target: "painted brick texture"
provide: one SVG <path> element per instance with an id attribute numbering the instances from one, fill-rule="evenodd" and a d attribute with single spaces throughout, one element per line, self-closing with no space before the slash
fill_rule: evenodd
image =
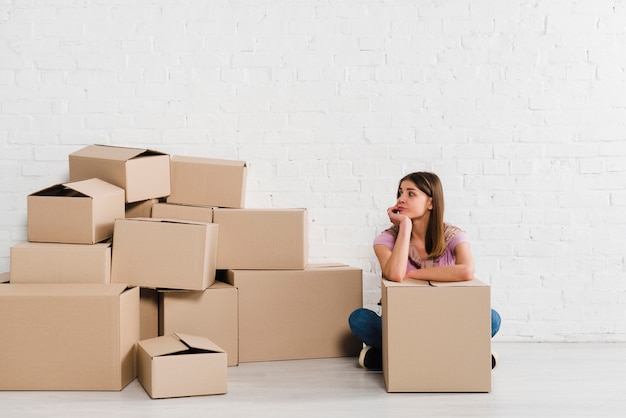
<path id="1" fill-rule="evenodd" d="M 384 211 L 393 203 L 398 178 L 409 171 L 432 170 L 441 176 L 446 194 L 446 219 L 469 232 L 479 277 L 492 285 L 492 303 L 504 318 L 499 341 L 626 341 L 626 96 L 625 1 L 523 0 L 500 1 L 436 0 L 396 1 L 369 0 L 327 1 L 185 0 L 33 2 L 17 0 L 0 4 L 0 272 L 9 270 L 9 246 L 26 239 L 26 194 L 68 178 L 67 155 L 86 144 L 99 143 L 128 146 L 145 146 L 174 154 L 245 160 L 249 166 L 247 207 L 307 207 L 310 211 L 310 258 L 312 262 L 339 261 L 364 269 L 364 303 L 373 308 L 379 297 L 379 271 L 371 246 L 374 236 L 389 224 Z"/>

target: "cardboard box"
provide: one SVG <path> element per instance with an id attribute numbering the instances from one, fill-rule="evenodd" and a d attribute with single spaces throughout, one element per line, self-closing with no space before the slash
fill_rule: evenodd
<path id="1" fill-rule="evenodd" d="M 218 242 L 217 269 L 303 269 L 308 263 L 308 211 L 304 209 L 230 209 L 214 208 L 213 222 L 220 226 L 220 234 Z"/>
<path id="2" fill-rule="evenodd" d="M 139 338 L 139 289 L 123 285 L 99 284 L 9 284 L 0 287 L 0 359 L 0 390 L 121 390 L 136 377 L 135 358 L 135 345 Z"/>
<path id="3" fill-rule="evenodd" d="M 167 203 L 173 203 L 202 206 L 212 206 L 234 208 L 243 208 L 245 203 L 246 182 L 247 174 L 247 164 L 242 161 L 181 156 L 171 156 L 171 194 L 167 199 Z"/>
<path id="4" fill-rule="evenodd" d="M 96 283 L 105 284 L 110 283 L 111 259 L 111 242 L 92 244 L 70 244 L 22 242 L 10 248 L 10 266 L 13 283 Z"/>
<path id="5" fill-rule="evenodd" d="M 158 203 L 153 206 L 152 211 L 152 217 L 156 218 L 184 220 L 204 222 L 209 223 L 213 223 L 213 207 L 192 206 L 166 203 Z"/>
<path id="6" fill-rule="evenodd" d="M 194 290 L 203 290 L 213 284 L 215 280 L 218 225 L 188 221 L 166 220 L 151 218 L 116 219 L 114 234 L 111 279 L 111 283 L 122 283 L 153 288 L 168 288 Z"/>
<path id="7" fill-rule="evenodd" d="M 159 291 L 160 305 L 159 335 L 166 335 L 177 332 L 201 336 L 208 338 L 224 349 L 228 356 L 228 366 L 236 366 L 238 362 L 238 288 L 222 282 L 216 282 L 205 291 Z"/>
<path id="8" fill-rule="evenodd" d="M 491 352 L 490 287 L 478 280 L 446 283 L 405 279 L 402 283 L 382 280 L 383 356 L 383 371 L 387 392 L 489 392 L 491 388 Z"/>
<path id="9" fill-rule="evenodd" d="M 125 201 L 130 203 L 155 198 L 165 197 L 170 194 L 170 156 L 157 151 L 146 149 L 98 145 L 89 145 L 69 155 L 69 162 L 70 180 L 75 181 L 90 178 L 99 178 L 124 189 L 126 193 Z"/>
<path id="10" fill-rule="evenodd" d="M 159 202 L 159 199 L 150 199 L 131 203 L 126 203 L 125 208 L 125 217 L 127 218 L 148 217 L 152 217 L 152 212 L 153 206 Z"/>
<path id="11" fill-rule="evenodd" d="M 10 272 L 6 272 L 4 273 L 0 273 L 0 284 L 9 283 L 10 281 Z"/>
<path id="12" fill-rule="evenodd" d="M 155 338 L 159 335 L 159 295 L 156 289 L 146 288 L 140 288 L 140 340 Z"/>
<path id="13" fill-rule="evenodd" d="M 225 280 L 237 287 L 239 294 L 239 363 L 245 362 L 357 356 L 363 344 L 352 334 L 348 324 L 348 317 L 352 311 L 362 306 L 362 270 L 348 266 L 313 265 L 301 270 L 227 270 Z"/>
<path id="14" fill-rule="evenodd" d="M 138 376 L 140 382 L 152 399 L 206 395 L 223 394 L 227 392 L 227 355 L 220 347 L 207 338 L 178 333 L 141 341 L 137 343 L 138 367 Z"/>
<path id="15" fill-rule="evenodd" d="M 55 185 L 32 194 L 27 197 L 28 227 L 28 241 L 86 244 L 91 244 L 105 240 L 112 236 L 114 220 L 120 217 L 124 217 L 124 191 L 120 188 L 99 179 L 94 178 L 86 180 Z"/>

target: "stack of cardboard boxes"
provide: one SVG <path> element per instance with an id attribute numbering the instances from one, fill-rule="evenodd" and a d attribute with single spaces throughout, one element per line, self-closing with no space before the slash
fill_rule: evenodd
<path id="1" fill-rule="evenodd" d="M 10 284 L 0 284 L 0 358 L 5 358 L 0 367 L 0 389 L 120 390 L 137 376 L 152 397 L 184 396 L 226 392 L 226 365 L 234 366 L 240 362 L 350 356 L 358 354 L 362 344 L 351 334 L 346 321 L 351 311 L 362 305 L 362 270 L 343 265 L 308 265 L 307 209 L 244 209 L 247 168 L 245 162 L 192 157 L 177 157 L 150 150 L 92 145 L 69 155 L 70 182 L 28 195 L 28 241 L 11 247 Z M 174 382 L 177 369 L 189 381 L 192 370 L 199 376 L 194 387 L 164 384 Z"/>

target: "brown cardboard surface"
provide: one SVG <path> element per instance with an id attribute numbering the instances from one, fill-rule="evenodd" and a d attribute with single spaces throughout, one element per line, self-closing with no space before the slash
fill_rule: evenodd
<path id="1" fill-rule="evenodd" d="M 111 255 L 111 243 L 83 244 L 67 244 L 51 243 L 21 242 L 10 248 L 10 267 L 13 283 L 99 283 L 103 284 L 110 283 Z"/>
<path id="2" fill-rule="evenodd" d="M 466 282 L 442 283 L 406 279 L 401 283 L 382 280 L 383 356 L 383 373 L 388 392 L 490 392 L 491 386 L 490 287 L 478 280 Z"/>
<path id="3" fill-rule="evenodd" d="M 218 242 L 217 269 L 302 269 L 308 264 L 308 211 L 304 209 L 236 209 L 214 208 L 213 221 L 221 227 Z"/>
<path id="4" fill-rule="evenodd" d="M 239 362 L 357 356 L 363 344 L 351 333 L 348 323 L 348 317 L 352 311 L 362 306 L 362 270 L 348 266 L 318 266 L 312 265 L 303 270 L 228 270 L 224 279 L 239 289 Z"/>
<path id="5" fill-rule="evenodd" d="M 99 178 L 125 189 L 125 201 L 130 203 L 155 198 L 165 197 L 170 194 L 170 156 L 157 151 L 145 149 L 99 145 L 90 145 L 76 151 L 69 155 L 70 181 L 82 180 L 88 178 Z"/>
<path id="6" fill-rule="evenodd" d="M 96 178 L 86 180 L 55 185 L 32 194 L 27 197 L 28 213 L 28 240 L 35 242 L 47 242 L 91 244 L 105 240 L 112 236 L 114 220 L 120 217 L 124 217 L 124 191 L 118 187 Z"/>
<path id="7" fill-rule="evenodd" d="M 218 225 L 188 221 L 166 220 L 151 218 L 116 219 L 114 234 L 111 277 L 111 283 L 123 283 L 145 287 L 196 290 L 203 290 L 215 282 L 217 239 Z"/>
<path id="8" fill-rule="evenodd" d="M 163 203 L 158 203 L 152 207 L 152 217 L 156 218 L 171 219 L 195 221 L 210 223 L 213 223 L 213 207 L 194 206 L 177 204 Z"/>
<path id="9" fill-rule="evenodd" d="M 138 367 L 138 377 L 145 390 L 153 399 L 189 396 L 223 394 L 227 392 L 227 355 L 219 346 L 206 338 L 198 336 L 177 333 L 141 341 L 137 345 Z"/>
<path id="10" fill-rule="evenodd" d="M 167 335 L 175 332 L 179 332 L 206 337 L 213 341 L 225 350 L 228 355 L 228 366 L 234 366 L 238 364 L 238 292 L 237 288 L 228 284 L 220 282 L 216 282 L 204 291 L 159 291 L 160 305 L 159 335 Z"/>
<path id="11" fill-rule="evenodd" d="M 146 288 L 140 288 L 140 339 L 143 340 L 153 338 L 159 336 L 159 296 L 156 289 Z"/>
<path id="12" fill-rule="evenodd" d="M 171 156 L 171 194 L 167 199 L 167 203 L 176 203 L 189 205 L 237 208 L 243 208 L 245 203 L 247 168 L 246 162 L 242 161 L 183 156 L 182 156 Z"/>
<path id="13" fill-rule="evenodd" d="M 9 284 L 0 287 L 0 359 L 0 390 L 120 390 L 136 377 L 135 360 L 135 345 L 139 338 L 139 288 L 128 288 L 124 285 L 98 284 Z"/>
<path id="14" fill-rule="evenodd" d="M 9 283 L 10 281 L 10 272 L 3 272 L 5 273 L 0 273 L 0 284 Z"/>
<path id="15" fill-rule="evenodd" d="M 137 201 L 139 202 L 126 203 L 125 208 L 125 218 L 152 217 L 152 212 L 153 206 L 159 202 L 159 199 L 146 199 L 148 200 Z"/>

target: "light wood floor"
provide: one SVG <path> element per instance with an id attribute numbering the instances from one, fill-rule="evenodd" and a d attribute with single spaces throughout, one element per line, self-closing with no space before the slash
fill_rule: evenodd
<path id="1" fill-rule="evenodd" d="M 626 344 L 599 344 L 494 343 L 493 347 L 500 355 L 500 365 L 493 371 L 492 392 L 483 394 L 428 394 L 422 393 L 386 394 L 381 373 L 366 371 L 357 367 L 354 358 L 247 363 L 228 368 L 229 392 L 225 395 L 158 400 L 151 400 L 136 379 L 121 392 L 0 392 L 0 417 L 168 417 L 382 417 L 626 417 Z"/>

